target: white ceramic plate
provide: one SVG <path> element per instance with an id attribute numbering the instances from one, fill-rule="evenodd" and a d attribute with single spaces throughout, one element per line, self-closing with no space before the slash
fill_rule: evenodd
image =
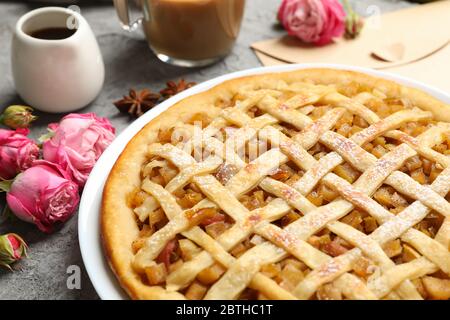
<path id="1" fill-rule="evenodd" d="M 189 96 L 209 89 L 227 80 L 244 76 L 274 72 L 283 72 L 301 69 L 314 68 L 330 68 L 356 71 L 395 81 L 404 85 L 420 89 L 440 100 L 450 104 L 450 95 L 419 82 L 396 75 L 364 68 L 339 65 L 323 64 L 300 64 L 296 65 L 287 65 L 271 67 L 264 67 L 246 70 L 225 75 L 202 83 L 171 98 L 149 111 L 130 125 L 127 129 L 122 132 L 100 158 L 92 172 L 86 185 L 81 200 L 79 212 L 79 240 L 82 256 L 86 269 L 96 291 L 102 299 L 128 299 L 111 270 L 104 256 L 100 236 L 100 210 L 103 187 L 111 169 L 122 151 L 132 137 L 146 124 L 155 117 L 177 102 Z"/>

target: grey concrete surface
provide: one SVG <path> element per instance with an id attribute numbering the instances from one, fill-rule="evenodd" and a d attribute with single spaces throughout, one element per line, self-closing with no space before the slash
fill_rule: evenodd
<path id="1" fill-rule="evenodd" d="M 140 32 L 131 35 L 121 30 L 113 8 L 110 4 L 100 5 L 85 5 L 81 3 L 81 13 L 86 17 L 97 37 L 106 63 L 106 81 L 100 96 L 89 106 L 78 112 L 95 112 L 101 116 L 110 118 L 119 133 L 132 121 L 126 116 L 120 115 L 112 104 L 115 99 L 119 98 L 131 87 L 158 90 L 163 87 L 166 81 L 183 77 L 190 81 L 201 82 L 234 71 L 260 66 L 259 62 L 249 46 L 254 41 L 266 39 L 282 34 L 282 31 L 274 27 L 276 12 L 280 0 L 247 0 L 245 18 L 240 36 L 232 53 L 224 60 L 210 67 L 195 69 L 186 69 L 166 65 L 159 61 L 150 51 Z M 0 299 L 99 299 L 84 269 L 78 242 L 77 225 L 77 214 L 61 229 L 52 235 L 41 234 L 34 226 L 15 220 L 8 221 L 0 226 L 0 234 L 8 232 L 16 232 L 22 235 L 30 245 L 29 258 L 17 264 L 15 272 L 0 271 Z M 10 45 L 12 30 L 18 18 L 31 9 L 46 5 L 42 3 L 30 5 L 20 1 L 0 1 L 0 109 L 14 103 L 21 102 L 14 89 L 10 68 Z M 358 12 L 364 15 L 369 5 L 378 5 L 383 12 L 399 9 L 413 4 L 404 1 L 388 0 L 357 0 L 352 2 Z M 66 285 L 67 277 L 66 269 L 71 265 L 77 265 L 82 269 L 81 289 L 69 290 Z M 44 133 L 47 123 L 57 121 L 62 115 L 41 114 L 38 122 L 33 125 L 31 136 L 35 138 Z M 5 200 L 0 198 L 0 207 L 4 206 Z"/>

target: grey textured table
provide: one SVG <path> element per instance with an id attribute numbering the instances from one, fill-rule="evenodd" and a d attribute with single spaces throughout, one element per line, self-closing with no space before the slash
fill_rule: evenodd
<path id="1" fill-rule="evenodd" d="M 233 52 L 224 60 L 212 66 L 199 69 L 187 69 L 169 66 L 158 61 L 148 48 L 141 32 L 131 35 L 121 31 L 112 5 L 81 6 L 81 13 L 86 17 L 97 37 L 101 48 L 106 66 L 106 81 L 100 96 L 89 106 L 78 112 L 94 112 L 111 120 L 119 133 L 132 121 L 126 116 L 120 115 L 112 104 L 114 100 L 121 97 L 130 87 L 160 90 L 166 81 L 183 77 L 190 81 L 201 82 L 230 72 L 260 66 L 259 62 L 249 46 L 252 42 L 277 36 L 283 32 L 274 27 L 275 16 L 280 0 L 247 0 L 246 14 L 241 33 Z M 0 225 L 0 234 L 8 232 L 16 232 L 22 235 L 30 245 L 29 258 L 17 264 L 15 272 L 0 271 L 0 299 L 99 299 L 84 269 L 78 242 L 77 227 L 77 216 L 75 215 L 61 230 L 51 235 L 42 234 L 34 226 L 15 220 Z M 28 11 L 36 7 L 14 1 L 0 1 L 0 109 L 11 104 L 21 102 L 15 92 L 10 70 L 10 44 L 12 30 L 18 18 Z M 412 5 L 406 1 L 387 0 L 353 0 L 356 10 L 364 15 L 369 5 L 378 5 L 383 12 L 397 9 Z M 62 115 L 39 114 L 40 118 L 32 127 L 32 137 L 36 138 L 44 132 L 47 124 L 58 120 Z M 81 289 L 67 289 L 67 268 L 72 265 L 81 267 Z M 0 203 L 4 207 L 3 197 Z"/>

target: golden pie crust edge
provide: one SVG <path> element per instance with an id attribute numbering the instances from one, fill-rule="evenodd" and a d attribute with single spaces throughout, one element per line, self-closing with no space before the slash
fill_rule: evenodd
<path id="1" fill-rule="evenodd" d="M 226 100 L 231 98 L 240 87 L 258 87 L 274 81 L 282 80 L 288 83 L 310 80 L 317 84 L 342 84 L 355 82 L 370 88 L 376 88 L 388 96 L 407 97 L 415 106 L 433 113 L 436 120 L 450 122 L 450 106 L 442 102 L 418 89 L 410 88 L 388 80 L 353 71 L 326 69 L 304 69 L 296 71 L 265 74 L 243 77 L 230 80 L 216 86 L 206 91 L 183 99 L 149 122 L 130 140 L 113 167 L 106 182 L 103 193 L 101 215 L 101 236 L 105 254 L 109 264 L 124 290 L 134 299 L 184 299 L 183 295 L 177 292 L 167 292 L 164 288 L 155 286 L 151 287 L 142 283 L 140 277 L 132 268 L 131 262 L 134 256 L 131 244 L 138 236 L 139 231 L 133 210 L 127 205 L 126 196 L 141 184 L 140 171 L 146 157 L 147 147 L 150 143 L 156 142 L 159 129 L 169 128 L 179 121 L 187 121 L 196 113 L 206 113 L 212 118 L 218 115 L 221 109 L 213 106 L 216 99 L 222 98 Z"/>

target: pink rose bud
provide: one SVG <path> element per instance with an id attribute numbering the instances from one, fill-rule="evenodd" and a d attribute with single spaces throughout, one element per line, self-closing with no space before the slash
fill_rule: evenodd
<path id="1" fill-rule="evenodd" d="M 14 131 L 10 130 L 0 129 L 0 179 L 5 180 L 14 178 L 16 174 L 30 167 L 35 160 L 39 157 L 39 147 L 30 139 L 26 137 L 30 130 L 27 129 L 18 129 Z"/>
<path id="2" fill-rule="evenodd" d="M 72 180 L 76 182 L 81 187 L 83 187 L 92 169 L 104 150 L 108 147 L 115 137 L 115 131 L 108 119 L 98 117 L 92 112 L 87 114 L 70 114 L 64 117 L 59 124 L 53 124 L 49 125 L 49 129 L 54 131 L 54 136 L 43 143 L 43 151 L 44 159 L 58 164 L 71 175 Z"/>
<path id="3" fill-rule="evenodd" d="M 25 242 L 21 237 L 16 234 L 10 233 L 11 234 L 0 235 L 0 266 L 5 267 L 11 270 L 11 265 L 26 256 L 26 252 L 27 246 Z"/>
<path id="4" fill-rule="evenodd" d="M 344 3 L 347 14 L 345 21 L 345 37 L 349 39 L 353 39 L 357 37 L 361 32 L 364 26 L 364 22 L 363 18 L 358 15 L 353 9 L 348 0 L 344 0 Z"/>
<path id="5" fill-rule="evenodd" d="M 307 43 L 312 43 L 316 45 L 324 45 L 332 42 L 333 38 L 341 37 L 345 31 L 345 19 L 346 15 L 342 5 L 338 0 L 283 0 L 278 12 L 278 18 L 282 25 L 287 30 L 289 35 L 294 36 Z"/>
<path id="6" fill-rule="evenodd" d="M 3 113 L 0 117 L 0 122 L 9 127 L 13 129 L 22 128 L 28 128 L 32 122 L 38 118 L 32 114 L 33 109 L 30 107 L 18 105 L 13 105 L 6 108 Z"/>
<path id="7" fill-rule="evenodd" d="M 36 224 L 40 230 L 47 233 L 51 233 L 56 225 L 66 222 L 73 214 L 79 202 L 79 196 L 77 184 L 71 180 L 70 175 L 63 169 L 59 165 L 42 160 L 37 160 L 32 167 L 18 175 L 12 184 L 10 190 L 7 195 L 7 203 L 12 212 L 19 218 L 27 222 Z"/>
<path id="8" fill-rule="evenodd" d="M 346 26 L 345 37 L 349 39 L 353 39 L 359 36 L 364 26 L 364 21 L 360 16 L 353 12 L 349 14 L 348 13 L 346 20 Z"/>

